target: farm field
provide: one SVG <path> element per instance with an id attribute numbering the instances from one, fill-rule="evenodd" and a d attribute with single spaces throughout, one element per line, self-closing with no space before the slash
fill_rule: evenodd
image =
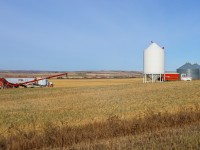
<path id="1" fill-rule="evenodd" d="M 136 78 L 134 79 L 55 79 L 51 80 L 55 86 L 54 88 L 12 89 L 0 90 L 0 136 L 6 141 L 7 138 L 34 131 L 34 137 L 37 134 L 43 134 L 44 130 L 49 126 L 58 127 L 86 128 L 88 124 L 98 129 L 99 125 L 93 126 L 95 124 L 104 124 L 110 120 L 116 124 L 119 122 L 124 121 L 130 124 L 129 120 L 147 118 L 155 114 L 167 114 L 167 116 L 174 115 L 179 119 L 180 112 L 186 113 L 189 112 L 189 117 L 194 112 L 199 112 L 200 98 L 200 81 L 184 82 L 180 81 L 172 82 L 143 84 L 141 78 Z M 176 126 L 177 130 L 171 129 L 163 132 L 174 137 L 176 132 L 182 132 L 179 134 L 187 135 L 187 139 L 191 138 L 187 133 L 195 130 L 195 136 L 199 139 L 199 125 L 198 118 L 195 122 L 190 120 L 190 124 L 186 121 L 190 125 L 183 128 L 177 122 Z M 127 130 L 128 138 L 124 135 L 114 136 L 116 138 L 106 137 L 113 143 L 126 140 L 131 141 L 130 139 L 141 138 L 130 135 Z M 108 145 L 107 150 L 110 145 L 101 137 L 97 145 Z M 154 135 L 148 135 L 149 129 L 144 136 L 146 137 Z M 79 142 L 80 141 L 75 141 L 75 148 Z M 81 143 L 87 148 L 88 139 L 86 144 Z M 156 131 L 154 134 L 159 134 L 162 132 Z M 159 125 L 159 131 L 162 127 L 166 126 Z M 118 144 L 118 148 L 123 148 L 123 144 L 122 147 Z M 195 143 L 200 144 L 200 140 Z M 90 143 L 93 147 L 95 143 Z M 130 143 L 127 145 L 135 145 Z M 117 149 L 116 147 L 112 147 L 113 149 Z M 78 145 L 80 149 L 81 144 Z M 147 131 L 145 129 L 141 131 Z M 73 142 L 71 144 L 72 147 Z"/>

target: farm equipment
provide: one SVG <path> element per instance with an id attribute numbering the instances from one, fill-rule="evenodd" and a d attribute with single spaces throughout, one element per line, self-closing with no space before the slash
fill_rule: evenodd
<path id="1" fill-rule="evenodd" d="M 61 74 L 55 75 L 42 78 L 0 78 L 0 87 L 1 89 L 6 88 L 14 88 L 23 87 L 27 88 L 28 87 L 32 88 L 37 87 L 53 87 L 53 83 L 48 81 L 48 79 L 56 77 L 66 75 L 66 77 L 68 73 L 63 73 Z"/>
<path id="2" fill-rule="evenodd" d="M 164 77 L 162 78 L 166 80 L 164 81 L 179 81 L 180 79 L 180 74 L 178 73 L 166 73 L 161 77 Z"/>
<path id="3" fill-rule="evenodd" d="M 192 77 L 190 77 L 185 74 L 181 74 L 181 80 L 184 81 L 192 81 Z"/>

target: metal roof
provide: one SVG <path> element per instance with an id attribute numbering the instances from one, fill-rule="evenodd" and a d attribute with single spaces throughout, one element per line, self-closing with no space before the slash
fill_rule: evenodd
<path id="1" fill-rule="evenodd" d="M 199 66 L 196 62 L 196 64 L 193 64 L 193 67 L 196 69 L 200 69 L 200 64 Z"/>
<path id="2" fill-rule="evenodd" d="M 200 65 L 196 64 L 187 63 L 185 64 L 179 68 L 177 69 L 200 69 Z"/>

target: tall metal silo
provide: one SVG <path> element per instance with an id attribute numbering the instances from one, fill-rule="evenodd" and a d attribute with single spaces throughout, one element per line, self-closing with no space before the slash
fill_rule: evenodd
<path id="1" fill-rule="evenodd" d="M 156 80 L 160 79 L 161 82 L 162 78 L 162 74 L 163 76 L 165 72 L 165 53 L 164 48 L 162 48 L 158 45 L 156 43 L 152 42 L 150 46 L 146 49 L 144 51 L 144 56 L 143 61 L 144 67 L 143 65 L 144 76 L 143 81 L 144 83 L 151 82 L 156 82 Z"/>
<path id="2" fill-rule="evenodd" d="M 181 74 L 179 75 L 186 74 L 186 76 L 191 77 L 193 78 L 191 79 L 197 80 L 195 79 L 200 79 L 200 68 L 198 64 L 194 64 L 192 65 L 191 63 L 187 63 L 185 64 L 179 68 L 177 69 L 177 73 Z"/>
<path id="3" fill-rule="evenodd" d="M 200 79 L 200 65 L 196 63 L 192 66 L 196 69 L 199 69 L 199 78 L 197 79 Z"/>

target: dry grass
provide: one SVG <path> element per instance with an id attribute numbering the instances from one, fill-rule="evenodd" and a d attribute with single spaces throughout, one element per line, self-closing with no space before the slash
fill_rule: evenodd
<path id="1" fill-rule="evenodd" d="M 104 140 L 100 140 L 93 142 L 84 142 L 71 146 L 70 147 L 65 149 L 74 149 L 78 150 L 87 149 L 94 149 L 92 150 L 100 149 L 98 150 L 107 149 L 118 150 L 127 149 L 131 150 L 132 149 L 137 150 L 152 149 L 156 149 L 160 150 L 161 149 L 165 150 L 174 149 L 179 149 L 183 150 L 194 149 L 196 150 L 200 148 L 200 125 L 198 124 L 194 124 L 192 125 L 173 128 L 165 128 L 161 130 L 135 135 L 124 136 L 117 138 L 112 138 Z"/>
<path id="2" fill-rule="evenodd" d="M 28 131 L 21 130 L 14 125 L 10 126 L 8 132 L 9 134 L 7 138 L 3 137 L 0 137 L 1 139 L 0 148 L 17 149 L 28 149 L 55 148 L 82 149 L 97 149 L 98 147 L 102 149 L 124 149 L 131 148 L 144 149 L 166 148 L 166 146 L 173 149 L 176 148 L 198 148 L 200 145 L 200 136 L 199 132 L 200 126 L 200 111 L 199 106 L 194 109 L 190 109 L 189 111 L 182 110 L 175 114 L 163 113 L 152 113 L 146 114 L 143 118 L 124 120 L 121 119 L 117 116 L 112 116 L 108 118 L 105 122 L 100 122 L 90 123 L 86 125 L 75 127 L 64 124 L 59 125 L 50 123 L 46 124 L 47 125 L 42 127 L 43 130 L 39 133 L 33 128 Z M 124 142 L 121 144 L 122 140 Z M 178 130 L 182 129 L 182 131 Z M 34 128 L 34 121 L 33 126 Z"/>
<path id="3" fill-rule="evenodd" d="M 53 80 L 56 87 L 52 88 L 18 89 L 0 90 L 0 135 L 6 138 L 9 134 L 8 129 L 15 127 L 14 132 L 19 133 L 19 131 L 31 134 L 32 131 L 39 133 L 41 133 L 48 122 L 49 123 L 59 126 L 64 124 L 70 127 L 78 127 L 94 123 L 98 123 L 106 122 L 110 116 L 117 116 L 123 120 L 128 120 L 142 118 L 147 114 L 156 113 L 163 113 L 167 111 L 170 114 L 176 114 L 180 112 L 180 108 L 184 108 L 187 113 L 187 108 L 193 108 L 200 104 L 200 90 L 199 92 L 200 81 L 184 82 L 171 82 L 151 84 L 143 84 L 141 79 L 95 79 L 77 80 L 73 79 L 71 80 Z"/>

